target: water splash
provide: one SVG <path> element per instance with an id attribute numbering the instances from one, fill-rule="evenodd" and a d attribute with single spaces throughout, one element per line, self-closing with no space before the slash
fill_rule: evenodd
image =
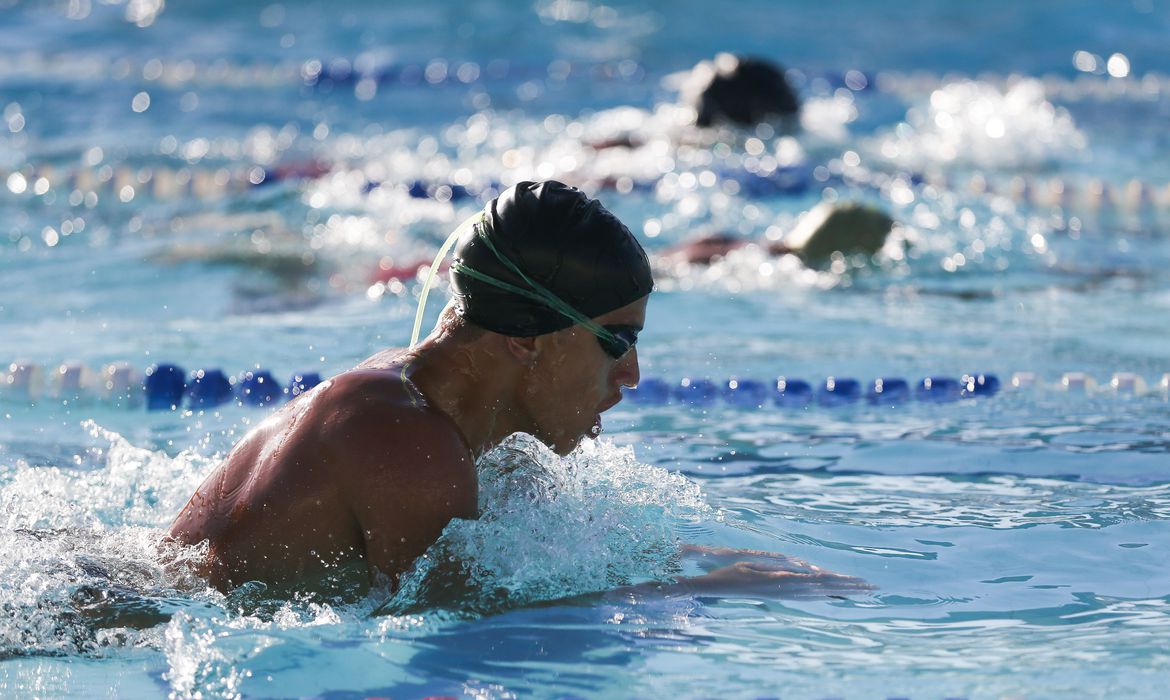
<path id="1" fill-rule="evenodd" d="M 396 613 L 437 605 L 484 613 L 538 601 L 562 598 L 644 581 L 667 579 L 679 573 L 678 530 L 682 526 L 721 517 L 707 505 L 697 485 L 680 475 L 636 462 L 631 448 L 619 448 L 603 441 L 587 441 L 569 457 L 560 458 L 532 438 L 516 436 L 480 461 L 480 518 L 473 521 L 455 520 L 409 574 L 384 609 Z"/>
<path id="2" fill-rule="evenodd" d="M 124 658 L 128 652 L 155 655 L 164 669 L 161 678 L 175 696 L 238 696 L 263 679 L 253 675 L 283 665 L 287 653 L 319 653 L 320 627 L 352 631 L 359 645 L 424 635 L 459 618 L 651 580 L 667 579 L 680 573 L 678 539 L 702 534 L 703 526 L 722 517 L 707 505 L 697 485 L 680 475 L 638 463 L 630 449 L 591 439 L 569 457 L 559 458 L 533 439 L 519 435 L 481 461 L 481 519 L 455 522 L 405 579 L 387 609 L 421 613 L 368 620 L 378 598 L 331 605 L 309 596 L 274 601 L 258 586 L 222 595 L 190 572 L 207 550 L 161 544 L 162 529 L 215 462 L 190 452 L 174 456 L 133 446 L 121 436 L 90 421 L 85 424 L 96 444 L 74 467 L 18 464 L 0 469 L 0 608 L 0 657 Z"/>
<path id="3" fill-rule="evenodd" d="M 176 608 L 209 604 L 219 597 L 189 571 L 206 553 L 203 548 L 161 545 L 162 529 L 194 489 L 211 462 L 190 453 L 171 458 L 160 452 L 133 447 L 121 436 L 86 421 L 89 432 L 107 446 L 89 448 L 96 467 L 88 470 L 22 464 L 0 471 L 0 513 L 4 514 L 0 537 L 0 606 L 8 613 L 0 618 L 0 656 L 85 653 L 98 655 L 107 647 L 153 645 L 158 635 L 129 628 L 154 626 Z"/>
<path id="4" fill-rule="evenodd" d="M 163 453 L 133 446 L 119 434 L 104 429 L 91 419 L 81 423 L 91 436 L 107 446 L 90 448 L 86 457 L 95 461 L 99 468 L 88 470 L 20 464 L 3 476 L 5 484 L 0 493 L 0 509 L 6 529 L 53 529 L 78 528 L 102 530 L 118 526 L 162 527 L 167 524 L 214 465 L 214 460 L 186 451 L 173 458 Z"/>
<path id="5" fill-rule="evenodd" d="M 904 167 L 919 169 L 931 166 L 958 164 L 997 168 L 1036 167 L 1068 159 L 1086 146 L 1086 138 L 1076 126 L 1069 113 L 1046 100 L 1043 84 L 1035 79 L 1023 79 L 1003 89 L 979 81 L 963 81 L 946 85 L 932 92 L 927 103 L 913 107 L 907 112 L 906 119 L 880 141 L 877 148 L 884 157 Z"/>

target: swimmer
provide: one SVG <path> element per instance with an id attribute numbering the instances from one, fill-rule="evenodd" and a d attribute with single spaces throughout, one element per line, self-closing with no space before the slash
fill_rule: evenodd
<path id="1" fill-rule="evenodd" d="M 409 351 L 382 351 L 286 405 L 242 439 L 192 497 L 169 528 L 170 537 L 189 546 L 207 542 L 208 557 L 201 574 L 223 591 L 254 580 L 278 589 L 320 588 L 321 582 L 360 562 L 369 584 L 394 580 L 437 539 L 450 519 L 477 517 L 476 459 L 514 432 L 529 432 L 562 455 L 601 430 L 601 415 L 621 400 L 621 388 L 638 384 L 637 341 L 653 282 L 645 252 L 627 228 L 595 200 L 558 182 L 519 183 L 493 200 L 459 238 L 449 274 L 454 296 L 430 336 Z"/>
<path id="2" fill-rule="evenodd" d="M 437 540 L 450 520 L 477 518 L 476 460 L 514 432 L 528 432 L 562 456 L 601 432 L 601 415 L 621 400 L 621 389 L 639 381 L 637 344 L 653 283 L 647 254 L 627 228 L 595 200 L 559 182 L 522 182 L 508 189 L 459 230 L 449 274 L 453 297 L 430 336 L 410 350 L 385 350 L 291 401 L 242 439 L 192 497 L 169 528 L 169 538 L 182 544 L 207 546 L 207 559 L 198 573 L 225 592 L 255 580 L 276 591 L 363 591 L 372 585 L 392 584 Z M 813 587 L 824 592 L 865 590 L 859 580 L 765 555 L 696 548 L 717 566 L 706 574 L 664 586 L 693 594 L 762 589 L 781 595 Z"/>
<path id="3" fill-rule="evenodd" d="M 678 92 L 679 104 L 689 108 L 685 123 L 674 124 L 666 133 L 642 134 L 626 132 L 595 140 L 586 144 L 595 151 L 614 149 L 637 149 L 666 134 L 674 142 L 691 145 L 710 145 L 709 136 L 701 133 L 712 128 L 727 127 L 751 129 L 764 124 L 771 126 L 776 133 L 789 134 L 799 129 L 801 104 L 795 90 L 789 83 L 783 67 L 765 59 L 720 53 L 710 60 L 702 60 L 689 70 L 666 78 L 666 85 Z M 601 185 L 610 185 L 617 180 L 617 176 L 600 181 Z"/>
<path id="4" fill-rule="evenodd" d="M 800 104 L 781 67 L 763 59 L 720 53 L 711 61 L 702 61 L 693 68 L 684 83 L 681 97 L 695 109 L 695 124 L 700 127 L 707 127 L 723 123 L 739 126 L 753 126 L 767 122 L 779 123 L 785 132 L 791 130 L 800 108 Z"/>
<path id="5" fill-rule="evenodd" d="M 780 240 L 760 244 L 770 255 L 794 255 L 805 265 L 812 268 L 823 267 L 835 253 L 873 255 L 881 250 L 896 228 L 895 220 L 879 209 L 861 203 L 843 202 L 839 203 L 821 203 L 802 216 L 796 226 Z M 714 233 L 689 240 L 667 248 L 654 256 L 651 261 L 655 270 L 669 275 L 681 265 L 709 265 L 733 251 L 753 244 L 748 239 L 724 233 Z M 412 280 L 429 267 L 429 260 L 418 259 L 403 265 L 386 266 L 381 264 L 368 276 L 371 283 Z"/>
<path id="6" fill-rule="evenodd" d="M 866 205 L 851 203 L 831 204 L 822 202 L 804 215 L 793 229 L 780 240 L 765 243 L 763 247 L 772 255 L 793 254 L 809 267 L 818 267 L 828 261 L 834 253 L 874 255 L 884 246 L 894 227 L 894 220 L 880 210 Z M 681 243 L 662 252 L 656 259 L 656 267 L 668 269 L 681 264 L 707 265 L 735 250 L 751 244 L 747 239 L 718 233 Z"/>

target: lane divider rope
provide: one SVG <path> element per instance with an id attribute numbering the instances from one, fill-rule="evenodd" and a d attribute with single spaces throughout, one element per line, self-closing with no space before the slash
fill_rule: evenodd
<path id="1" fill-rule="evenodd" d="M 939 174 L 866 172 L 844 173 L 829 167 L 804 164 L 770 169 L 722 168 L 711 170 L 712 178 L 702 178 L 725 193 L 753 198 L 800 196 L 824 187 L 843 185 L 883 190 L 896 186 L 928 186 L 949 191 L 963 191 L 976 197 L 999 196 L 1021 204 L 1080 213 L 1110 212 L 1137 213 L 1170 211 L 1170 183 L 1148 182 L 1134 178 L 1120 183 L 1093 177 L 1084 179 L 1017 175 L 997 184 L 980 173 L 955 178 Z M 330 173 L 330 167 L 315 160 L 268 167 L 258 165 L 229 168 L 112 165 L 67 167 L 48 164 L 30 164 L 14 169 L 0 168 L 0 196 L 63 198 L 70 206 L 94 208 L 101 200 L 125 205 L 145 198 L 163 202 L 189 198 L 211 202 L 280 183 L 310 181 Z M 495 181 L 463 184 L 439 180 L 410 180 L 395 184 L 366 178 L 361 185 L 363 195 L 399 188 L 412 198 L 444 202 L 487 201 L 498 195 L 504 184 Z M 652 178 L 610 177 L 598 185 L 626 193 L 633 192 L 654 193 L 667 176 Z"/>
<path id="2" fill-rule="evenodd" d="M 1031 372 L 1016 372 L 1004 386 L 996 374 L 965 374 L 960 377 L 926 376 L 914 382 L 898 376 L 884 376 L 865 382 L 852 377 L 830 376 L 814 382 L 786 376 L 765 380 L 733 377 L 719 380 L 703 377 L 684 377 L 674 382 L 654 377 L 643 378 L 637 387 L 623 390 L 630 403 L 645 405 L 678 404 L 704 406 L 719 402 L 744 408 L 761 408 L 765 406 L 835 406 L 860 402 L 893 406 L 911 402 L 944 403 L 995 396 L 1003 390 L 1056 390 L 1075 395 L 1159 396 L 1170 399 L 1170 372 L 1150 384 L 1140 374 L 1119 371 L 1103 384 L 1084 372 L 1065 372 L 1056 383 L 1047 383 Z M 324 381 L 318 372 L 295 373 L 283 384 L 270 371 L 259 367 L 229 376 L 218 368 L 201 368 L 189 373 L 176 363 L 154 364 L 141 374 L 127 362 L 109 363 L 96 371 L 78 362 L 45 367 L 32 362 L 12 362 L 0 372 L 0 400 L 29 404 L 44 402 L 69 404 L 95 401 L 125 407 L 151 410 L 205 410 L 229 403 L 260 407 L 276 405 L 306 392 Z"/>
<path id="3" fill-rule="evenodd" d="M 300 62 L 260 62 L 238 63 L 230 60 L 148 59 L 26 51 L 0 54 L 0 80 L 90 83 L 97 81 L 125 82 L 174 89 L 206 88 L 261 89 L 304 87 L 327 93 L 349 87 L 359 99 L 372 99 L 371 86 L 400 86 L 426 88 L 526 82 L 556 84 L 570 81 L 643 83 L 647 78 L 680 74 L 685 68 L 672 71 L 627 59 L 593 62 L 518 63 L 500 59 L 481 63 L 435 58 L 426 63 L 385 63 L 342 57 L 310 58 Z M 1149 100 L 1170 93 L 1170 75 L 1152 71 L 1144 74 L 1108 75 L 1099 56 L 1093 71 L 1069 75 L 973 74 L 848 70 L 810 71 L 788 67 L 785 74 L 794 88 L 825 94 L 844 88 L 855 92 L 870 91 L 899 95 L 921 95 L 959 81 L 974 80 L 1005 90 L 1024 80 L 1038 80 L 1049 98 L 1069 101 L 1130 99 Z"/>

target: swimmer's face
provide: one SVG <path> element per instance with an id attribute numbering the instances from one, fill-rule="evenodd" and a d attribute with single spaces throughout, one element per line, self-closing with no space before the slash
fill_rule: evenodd
<path id="1" fill-rule="evenodd" d="M 565 330 L 539 337 L 540 350 L 523 389 L 522 403 L 532 424 L 532 433 L 559 454 L 564 455 L 573 450 L 585 436 L 595 437 L 600 431 L 600 415 L 622 399 L 621 387 L 636 385 L 640 378 L 637 348 L 633 347 L 620 358 L 613 358 L 604 350 L 593 333 L 578 325 Z M 623 326 L 640 329 L 644 326 L 648 296 L 595 318 L 597 323 L 608 326 Z"/>

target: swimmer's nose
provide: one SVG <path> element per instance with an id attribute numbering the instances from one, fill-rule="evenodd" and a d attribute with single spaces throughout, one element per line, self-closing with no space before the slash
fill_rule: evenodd
<path id="1" fill-rule="evenodd" d="M 640 380 L 640 371 L 636 346 L 631 348 L 615 367 L 617 374 L 616 378 L 620 386 L 633 387 L 637 385 Z"/>

